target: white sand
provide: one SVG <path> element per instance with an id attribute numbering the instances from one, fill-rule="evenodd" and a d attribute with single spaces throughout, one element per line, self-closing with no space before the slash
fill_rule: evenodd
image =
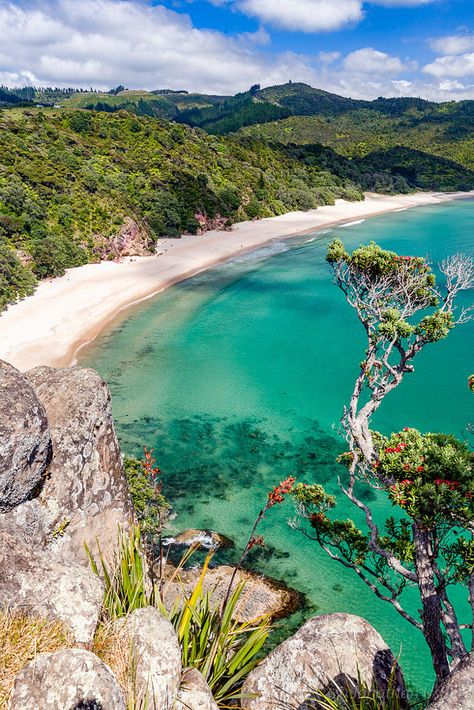
<path id="1" fill-rule="evenodd" d="M 335 206 L 327 206 L 306 212 L 294 212 L 278 217 L 236 224 L 230 232 L 211 231 L 202 236 L 185 236 L 178 240 L 159 240 L 157 256 L 131 258 L 120 263 L 104 262 L 71 269 L 62 277 L 41 282 L 35 294 L 12 306 L 0 316 L 0 357 L 22 370 L 40 365 L 65 366 L 72 364 L 79 348 L 97 336 L 107 322 L 127 306 L 164 290 L 167 286 L 238 254 L 249 251 L 275 240 L 317 230 L 338 223 L 346 223 L 382 213 L 424 205 L 432 205 L 459 197 L 471 196 L 465 194 L 418 193 L 413 195 L 393 196 L 367 195 L 365 202 L 347 202 L 339 199 Z"/>

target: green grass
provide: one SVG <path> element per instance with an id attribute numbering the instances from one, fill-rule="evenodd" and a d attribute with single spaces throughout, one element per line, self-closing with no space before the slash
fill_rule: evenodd
<path id="1" fill-rule="evenodd" d="M 145 561 L 139 528 L 135 527 L 129 534 L 121 532 L 115 557 L 112 561 L 106 560 L 100 551 L 97 561 L 88 548 L 86 549 L 93 571 L 104 579 L 105 591 L 103 604 L 102 623 L 107 630 L 109 622 L 128 615 L 137 609 L 155 605 L 170 620 L 176 630 L 181 647 L 183 668 L 192 667 L 199 669 L 209 685 L 218 704 L 223 708 L 241 696 L 241 688 L 246 676 L 258 664 L 261 651 L 271 630 L 270 620 L 267 615 L 248 621 L 239 621 L 238 609 L 245 585 L 238 585 L 231 593 L 225 608 L 212 601 L 212 595 L 203 591 L 203 583 L 210 559 L 206 560 L 197 583 L 189 596 L 177 598 L 170 610 L 162 603 L 159 593 L 160 584 L 151 587 L 145 575 Z M 117 642 L 107 640 L 107 632 L 101 636 L 100 644 L 106 648 L 102 655 L 108 653 L 119 657 L 116 664 L 126 667 L 121 676 L 129 676 L 129 661 L 123 659 L 123 650 L 117 649 Z M 193 552 L 192 548 L 184 557 L 168 582 L 179 579 L 180 571 Z M 166 598 L 166 583 L 163 597 Z"/>

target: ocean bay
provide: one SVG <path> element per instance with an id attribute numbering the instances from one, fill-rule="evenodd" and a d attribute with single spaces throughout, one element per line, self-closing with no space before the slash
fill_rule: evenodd
<path id="1" fill-rule="evenodd" d="M 118 434 L 125 452 L 138 455 L 142 445 L 153 446 L 164 474 L 165 491 L 177 511 L 176 528 L 212 528 L 232 538 L 238 547 L 270 488 L 291 473 L 303 481 L 324 483 L 330 492 L 336 492 L 339 467 L 334 459 L 344 446 L 336 427 L 363 355 L 364 340 L 361 326 L 334 284 L 324 258 L 327 243 L 337 233 L 349 249 L 372 239 L 403 254 L 426 255 L 435 263 L 455 251 L 474 252 L 474 200 L 461 201 L 378 217 L 317 236 L 276 243 L 260 251 L 228 263 L 171 288 L 158 297 L 123 314 L 80 356 L 80 364 L 94 366 L 110 384 Z M 432 679 L 429 658 L 421 635 L 384 603 L 375 599 L 356 577 L 332 561 L 315 545 L 288 527 L 286 519 L 294 513 L 289 505 L 271 511 L 261 529 L 268 545 L 253 552 L 252 566 L 287 583 L 306 594 L 309 603 L 303 614 L 349 611 L 364 616 L 381 632 L 400 659 L 411 684 L 422 690 L 429 689 Z M 473 415 L 473 399 L 466 386 L 474 349 L 473 323 L 457 328 L 445 341 L 428 347 L 416 363 L 416 370 L 384 403 L 374 425 L 386 433 L 409 426 L 461 435 Z M 365 493 L 381 519 L 394 509 L 369 488 Z M 408 602 L 414 610 L 418 603 L 414 589 L 410 589 Z M 344 518 L 354 513 L 341 501 L 339 515 Z M 458 599 L 462 617 L 463 596 Z"/>

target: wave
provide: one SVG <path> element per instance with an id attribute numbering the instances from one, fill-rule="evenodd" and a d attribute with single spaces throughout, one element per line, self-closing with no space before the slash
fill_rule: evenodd
<path id="1" fill-rule="evenodd" d="M 245 254 L 236 256 L 230 259 L 227 263 L 234 264 L 244 263 L 266 258 L 284 252 L 289 251 L 290 247 L 287 243 L 280 241 L 274 242 L 265 246 L 251 251 Z"/>
<path id="2" fill-rule="evenodd" d="M 346 223 L 339 225 L 341 228 L 344 227 L 349 227 L 351 226 L 360 224 L 365 222 L 367 220 L 363 219 L 359 219 L 361 220 L 356 220 Z"/>

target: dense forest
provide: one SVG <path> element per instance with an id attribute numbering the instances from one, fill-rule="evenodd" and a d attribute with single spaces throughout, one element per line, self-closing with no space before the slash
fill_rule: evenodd
<path id="1" fill-rule="evenodd" d="M 355 101 L 296 83 L 262 89 L 258 85 L 234 97 L 210 96 L 170 90 L 130 91 L 120 86 L 105 92 L 52 88 L 0 89 L 0 118 L 0 308 L 33 290 L 38 278 L 62 274 L 67 267 L 118 256 L 123 233 L 130 225 L 143 253 L 152 249 L 156 237 L 192 233 L 242 220 L 278 215 L 294 209 L 311 209 L 341 197 L 351 200 L 363 199 L 364 190 L 398 194 L 418 189 L 454 191 L 474 189 L 474 101 L 438 105 L 418 99 L 381 99 L 371 102 Z"/>
<path id="2" fill-rule="evenodd" d="M 469 168 L 474 169 L 474 101 L 436 103 L 417 98 L 380 98 L 373 101 L 356 100 L 323 91 L 301 83 L 289 83 L 284 85 L 265 88 L 255 85 L 248 91 L 232 97 L 213 96 L 161 90 L 152 92 L 130 91 L 120 87 L 108 93 L 88 92 L 77 92 L 59 102 L 65 107 L 84 108 L 112 112 L 124 109 L 136 114 L 169 119 L 202 129 L 211 134 L 224 135 L 239 131 L 267 141 L 298 144 L 311 144 L 320 143 L 347 157 L 363 157 L 372 152 L 403 146 L 453 160 Z M 42 94 L 43 102 L 51 99 L 52 93 Z"/>
<path id="3" fill-rule="evenodd" d="M 139 118 L 124 111 L 112 114 L 82 111 L 22 112 L 3 111 L 0 117 L 0 256 L 1 274 L 0 307 L 31 291 L 37 278 L 59 275 L 68 267 L 116 255 L 108 245 L 130 218 L 134 221 L 150 250 L 156 237 L 164 235 L 177 237 L 184 232 L 196 232 L 218 217 L 221 224 L 279 214 L 296 209 L 307 209 L 332 202 L 339 197 L 357 201 L 363 197 L 361 187 L 348 177 L 336 175 L 319 165 L 317 160 L 306 163 L 282 149 L 272 147 L 256 139 L 213 137 L 185 126 L 146 117 Z"/>

